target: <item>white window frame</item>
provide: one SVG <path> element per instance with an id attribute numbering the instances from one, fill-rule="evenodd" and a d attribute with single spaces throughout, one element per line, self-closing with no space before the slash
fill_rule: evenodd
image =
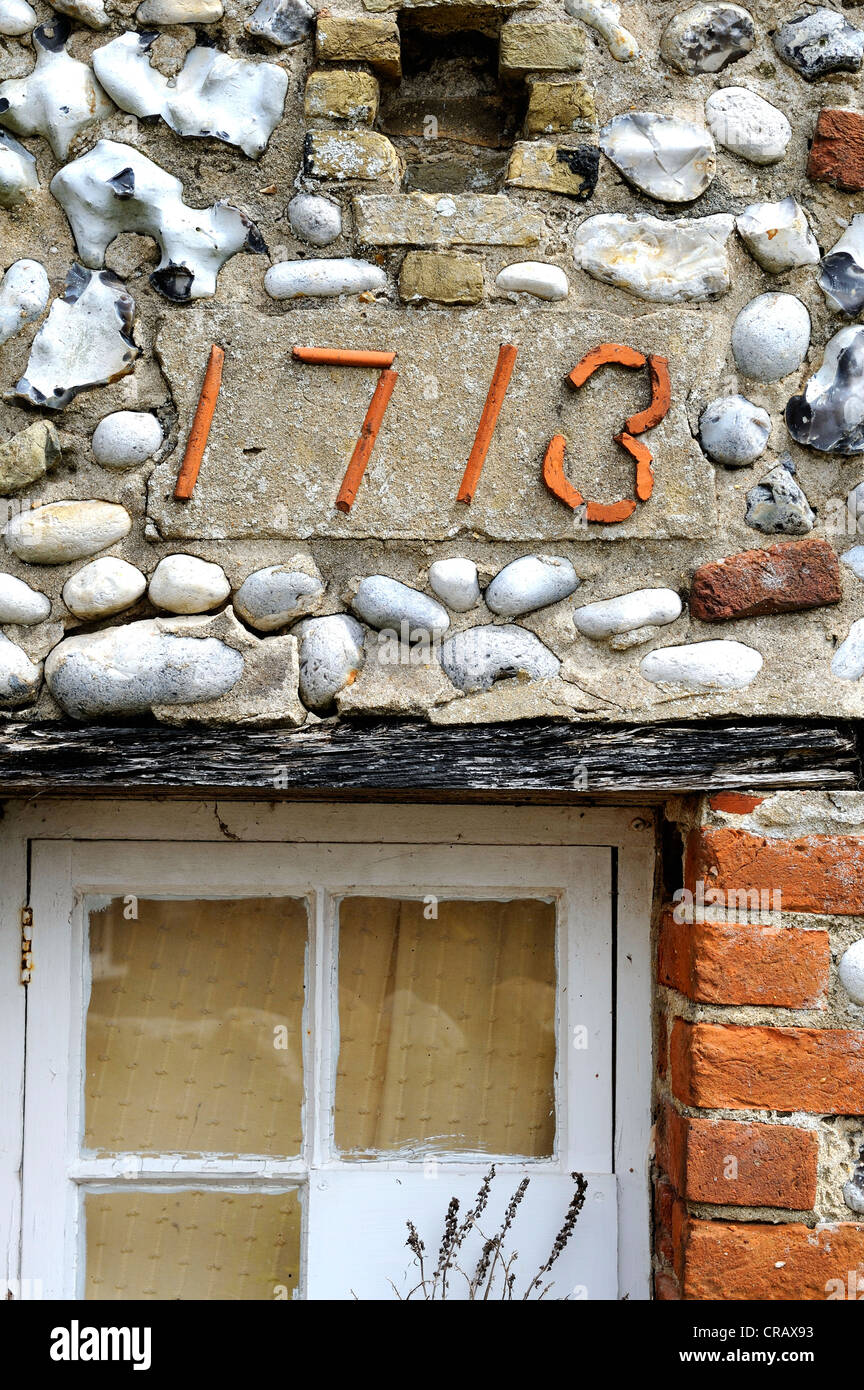
<path id="1" fill-rule="evenodd" d="M 501 873 L 515 855 L 505 848 L 530 845 L 539 872 L 532 872 L 525 893 L 537 897 L 566 846 L 600 847 L 599 865 L 611 849 L 617 861 L 616 1088 L 614 1155 L 618 1209 L 618 1296 L 641 1299 L 650 1297 L 648 1177 L 651 1085 L 651 992 L 650 903 L 655 854 L 650 816 L 577 808 L 327 806 L 323 804 L 171 803 L 90 802 L 85 805 L 60 802 L 12 809 L 0 838 L 0 869 L 5 884 L 19 883 L 22 896 L 5 892 L 0 903 L 2 961 L 10 959 L 3 942 L 19 944 L 18 906 L 28 899 L 45 911 L 45 892 L 56 892 L 58 911 L 68 899 L 73 853 L 79 860 L 76 883 L 92 882 L 95 891 L 135 892 L 130 883 L 129 840 L 150 842 L 144 856 L 150 866 L 140 895 L 151 896 L 154 877 L 163 882 L 165 897 L 181 886 L 183 856 L 172 847 L 183 842 L 220 844 L 226 875 L 208 894 L 219 897 L 230 882 L 230 896 L 258 895 L 275 843 L 299 846 L 307 861 L 316 841 L 325 857 L 344 856 L 344 845 L 364 846 L 364 854 L 351 857 L 355 866 L 371 856 L 368 890 L 381 886 L 380 846 L 404 844 L 406 856 L 432 846 L 472 847 L 462 884 L 449 880 L 439 888 L 462 886 L 473 897 L 513 895 L 497 891 L 493 873 L 487 888 L 477 884 L 477 846 L 484 847 L 480 862 L 498 860 Z M 11 1117 L 21 1113 L 22 1051 L 24 989 L 12 990 L 0 971 L 0 1040 L 5 1032 L 10 1063 L 0 1081 L 0 1123 L 7 1125 L 0 1144 L 0 1189 L 6 1229 L 0 1228 L 0 1246 L 12 1286 L 20 1276 L 20 1133 Z M 247 1181 L 275 1183 L 300 1174 L 288 1166 L 265 1173 L 239 1158 L 231 1177 L 241 1191 Z M 48 852 L 56 864 L 58 848 L 69 860 L 69 877 L 47 885 L 41 863 Z M 239 840 L 246 856 L 259 854 L 258 868 L 245 883 L 241 869 L 227 862 Z M 585 1154 L 575 1155 L 571 1140 L 550 1166 L 561 1175 L 576 1156 L 585 1168 Z M 311 1059 L 314 1092 L 326 1106 L 328 1089 L 318 1061 Z M 320 957 L 322 923 L 319 910 L 312 959 L 317 974 L 330 968 Z M 79 1160 L 75 1175 L 95 1181 L 100 1175 L 88 1160 Z M 201 1160 L 183 1160 L 176 1179 L 187 1165 L 199 1184 Z M 56 1210 L 50 1218 L 70 1230 L 69 1213 Z M 33 934 L 37 971 L 39 967 L 38 910 Z M 320 1146 L 324 1116 L 312 1128 Z M 28 859 L 34 875 L 28 895 L 26 873 Z M 185 876 L 182 895 L 197 895 Z M 50 1125 L 51 1103 L 45 1098 L 45 1123 Z M 477 1166 L 465 1169 L 474 1182 Z M 375 845 L 367 839 L 374 824 Z M 323 999 L 320 978 L 315 994 Z M 24 1232 L 24 1245 L 35 1232 Z"/>

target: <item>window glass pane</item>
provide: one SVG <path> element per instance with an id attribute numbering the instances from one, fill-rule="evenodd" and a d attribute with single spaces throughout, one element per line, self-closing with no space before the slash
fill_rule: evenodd
<path id="1" fill-rule="evenodd" d="M 306 901 L 280 898 L 213 900 L 155 900 L 119 898 L 89 910 L 92 984 L 86 1024 L 85 1146 L 102 1151 L 255 1153 L 291 1156 L 300 1152 L 302 1096 L 302 1020 L 307 922 Z"/>
<path id="2" fill-rule="evenodd" d="M 555 1009 L 555 906 L 542 900 L 421 902 L 354 896 L 339 904 L 339 1047 L 335 1115 L 335 1141 L 342 1152 L 365 1153 L 378 1150 L 459 1149 L 527 1156 L 551 1156 L 554 1142 Z"/>
<path id="3" fill-rule="evenodd" d="M 86 1298 L 102 1300 L 269 1300 L 292 1296 L 299 1283 L 301 1208 L 297 1192 L 241 1194 L 212 1191 L 175 1191 L 165 1192 L 115 1192 L 85 1197 L 87 1259 Z"/>

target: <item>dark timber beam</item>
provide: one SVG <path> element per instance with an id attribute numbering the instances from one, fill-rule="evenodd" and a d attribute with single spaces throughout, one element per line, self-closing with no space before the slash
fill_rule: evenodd
<path id="1" fill-rule="evenodd" d="M 766 790 L 789 788 L 855 789 L 863 785 L 855 725 L 848 722 L 768 720 L 630 725 L 584 724 L 550 720 L 440 728 L 416 721 L 382 720 L 374 722 L 320 724 L 300 730 L 155 726 L 74 726 L 10 722 L 0 726 L 0 797 L 69 795 L 174 796 L 212 795 L 257 798 L 321 797 L 581 801 L 595 798 L 662 799 L 665 794 L 736 789 Z"/>

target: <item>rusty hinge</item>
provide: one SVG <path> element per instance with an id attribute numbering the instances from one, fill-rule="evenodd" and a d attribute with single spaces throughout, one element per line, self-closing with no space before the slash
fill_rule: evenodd
<path id="1" fill-rule="evenodd" d="M 24 906 L 21 911 L 21 961 L 20 978 L 22 985 L 30 982 L 34 967 L 34 960 L 32 948 L 33 916 L 32 906 Z"/>

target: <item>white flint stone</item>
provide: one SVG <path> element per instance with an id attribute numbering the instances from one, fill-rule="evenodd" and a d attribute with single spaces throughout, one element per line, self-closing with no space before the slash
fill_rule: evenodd
<path id="1" fill-rule="evenodd" d="M 725 87 L 714 92 L 707 98 L 705 108 L 708 125 L 717 144 L 756 165 L 774 164 L 783 158 L 792 135 L 791 123 L 783 113 L 756 93 L 744 87 Z"/>
<path id="2" fill-rule="evenodd" d="M 131 528 L 131 517 L 123 506 L 99 500 L 69 501 L 55 502 L 16 514 L 6 525 L 3 534 L 8 549 L 20 559 L 31 564 L 57 565 L 92 556 L 128 535 Z"/>
<path id="3" fill-rule="evenodd" d="M 308 296 L 329 297 L 384 289 L 387 282 L 386 272 L 382 268 L 362 260 L 350 258 L 284 261 L 271 266 L 264 277 L 264 287 L 270 297 L 279 300 Z"/>
<path id="4" fill-rule="evenodd" d="M 338 693 L 353 683 L 365 662 L 363 626 L 348 614 L 337 614 L 318 618 L 308 618 L 299 623 L 293 631 L 300 641 L 299 655 L 300 665 L 299 692 L 303 703 L 314 712 L 321 714 L 329 712 Z"/>
<path id="5" fill-rule="evenodd" d="M 820 259 L 819 247 L 810 227 L 804 210 L 794 198 L 790 196 L 778 202 L 756 203 L 749 206 L 735 219 L 739 234 L 756 261 L 769 273 L 778 274 L 791 269 L 818 263 Z"/>
<path id="6" fill-rule="evenodd" d="M 838 971 L 840 982 L 852 1000 L 857 1004 L 864 1005 L 864 939 L 858 939 L 847 948 L 840 960 Z"/>
<path id="7" fill-rule="evenodd" d="M 0 708 L 11 709 L 30 703 L 37 697 L 41 680 L 40 667 L 29 659 L 24 651 L 4 635 L 0 633 Z"/>
<path id="8" fill-rule="evenodd" d="M 157 418 L 149 412 L 137 411 L 117 411 L 101 419 L 92 436 L 91 445 L 95 461 L 105 467 L 121 470 L 138 466 L 146 461 L 156 453 L 163 441 L 163 430 Z"/>
<path id="9" fill-rule="evenodd" d="M 777 381 L 797 369 L 806 355 L 810 341 L 810 316 L 801 300 L 790 294 L 769 292 L 756 297 L 741 309 L 734 322 L 731 337 L 733 353 L 738 369 L 747 377 L 766 383 Z"/>
<path id="10" fill-rule="evenodd" d="M 481 595 L 477 567 L 474 562 L 463 558 L 449 558 L 435 562 L 429 567 L 428 578 L 429 584 L 436 596 L 453 611 L 461 613 L 469 611 L 479 602 Z"/>
<path id="11" fill-rule="evenodd" d="M 257 228 L 243 211 L 224 200 L 207 209 L 194 209 L 183 203 L 183 186 L 179 181 L 132 146 L 102 139 L 88 152 L 56 173 L 49 187 L 67 214 L 83 264 L 95 269 L 103 265 L 108 245 L 123 231 L 154 237 L 163 254 L 149 281 L 162 295 L 176 303 L 214 295 L 217 275 L 225 261 L 241 250 L 262 254 L 266 249 Z"/>
<path id="12" fill-rule="evenodd" d="M 20 37 L 31 32 L 38 22 L 36 13 L 26 0 L 0 0 L 0 35 Z"/>
<path id="13" fill-rule="evenodd" d="M 250 19 L 246 22 L 245 29 L 252 36 L 262 38 L 278 47 L 291 47 L 303 41 L 312 32 L 316 11 L 304 0 L 260 0 Z"/>
<path id="14" fill-rule="evenodd" d="M 581 582 L 569 560 L 552 555 L 527 555 L 514 560 L 501 569 L 488 586 L 484 596 L 487 607 L 498 616 L 517 617 L 565 599 L 574 592 Z"/>
<path id="15" fill-rule="evenodd" d="M 496 278 L 496 286 L 503 291 L 530 294 L 538 298 L 549 301 L 558 301 L 567 297 L 569 290 L 567 275 L 560 267 L 540 262 L 518 262 L 510 265 L 501 270 Z"/>
<path id="16" fill-rule="evenodd" d="M 652 198 L 671 203 L 689 202 L 700 196 L 709 186 L 716 171 L 715 148 L 710 132 L 703 126 L 679 117 L 647 112 L 633 112 L 616 116 L 600 132 L 600 148 L 629 182 Z"/>
<path id="17" fill-rule="evenodd" d="M 581 268 L 596 279 L 627 290 L 643 299 L 655 302 L 676 303 L 705 300 L 726 292 L 730 285 L 730 269 L 726 246 L 734 227 L 734 217 L 726 214 L 666 221 L 649 215 L 599 214 L 585 219 L 574 235 L 574 255 Z"/>
<path id="18" fill-rule="evenodd" d="M 763 657 L 755 649 L 736 641 L 726 640 L 713 640 L 686 645 L 656 649 L 643 658 L 640 664 L 640 671 L 644 678 L 654 684 L 683 687 L 694 692 L 740 689 L 749 686 L 758 674 L 763 664 Z"/>
<path id="19" fill-rule="evenodd" d="M 136 11 L 135 20 L 138 25 L 154 24 L 161 25 L 200 24 L 215 23 L 223 17 L 224 11 L 222 0 L 143 0 Z"/>
<path id="20" fill-rule="evenodd" d="M 400 637 L 404 630 L 414 641 L 418 637 L 435 638 L 446 632 L 450 625 L 449 615 L 439 603 L 417 590 L 388 576 L 374 575 L 361 579 L 351 605 L 358 617 L 376 630 L 394 630 Z"/>
<path id="21" fill-rule="evenodd" d="M 98 30 L 107 27 L 110 21 L 106 12 L 103 0 L 50 0 L 51 5 L 54 10 L 70 18 L 76 19 L 93 29 Z"/>
<path id="22" fill-rule="evenodd" d="M 38 189 L 38 179 L 35 159 L 23 145 L 4 131 L 0 129 L 0 207 L 10 207 L 23 200 L 27 194 Z"/>
<path id="23" fill-rule="evenodd" d="M 595 30 L 605 41 L 611 55 L 616 61 L 623 62 L 634 61 L 639 55 L 639 47 L 635 38 L 620 22 L 620 6 L 613 0 L 565 0 L 564 7 L 567 13 Z"/>
<path id="24" fill-rule="evenodd" d="M 845 1183 L 843 1189 L 844 1201 L 848 1208 L 857 1214 L 864 1214 L 864 1167 L 859 1163 L 856 1175 Z"/>
<path id="25" fill-rule="evenodd" d="M 180 635 L 167 631 L 164 620 L 149 619 L 64 639 L 50 653 L 45 664 L 45 677 L 50 691 L 67 714 L 84 720 L 107 715 L 147 713 L 154 705 L 172 706 L 212 700 L 225 695 L 238 683 L 244 671 L 244 659 L 241 653 L 214 637 Z"/>
<path id="26" fill-rule="evenodd" d="M 160 116 L 178 134 L 193 137 L 209 136 L 239 147 L 251 159 L 260 156 L 282 115 L 289 75 L 275 64 L 235 59 L 211 46 L 192 47 L 179 74 L 169 79 L 151 65 L 148 54 L 156 35 L 127 32 L 93 53 L 93 65 L 100 83 L 121 109 L 139 117 Z"/>
<path id="27" fill-rule="evenodd" d="M 221 566 L 188 554 L 177 553 L 164 557 L 157 566 L 149 582 L 148 597 L 154 606 L 176 614 L 196 614 L 205 613 L 222 603 L 230 593 L 230 584 Z"/>
<path id="28" fill-rule="evenodd" d="M 858 544 L 844 553 L 841 557 L 841 563 L 850 568 L 857 578 L 864 580 L 864 546 Z"/>
<path id="29" fill-rule="evenodd" d="M 234 609 L 252 627 L 259 631 L 272 632 L 304 616 L 312 613 L 320 606 L 325 590 L 320 575 L 302 571 L 289 563 L 259 569 L 248 576 L 235 595 Z"/>
<path id="30" fill-rule="evenodd" d="M 498 680 L 519 677 L 533 679 L 558 676 L 561 662 L 534 634 L 515 624 L 500 625 L 488 624 L 459 632 L 442 644 L 441 663 L 447 676 L 456 687 L 466 693 L 488 690 Z"/>
<path id="31" fill-rule="evenodd" d="M 130 607 L 140 599 L 147 587 L 146 576 L 133 565 L 117 557 L 105 556 L 90 562 L 72 576 L 65 584 L 62 591 L 63 602 L 72 614 L 82 620 L 89 621 L 113 615 Z"/>
<path id="32" fill-rule="evenodd" d="M 110 271 L 93 272 L 74 263 L 68 272 L 63 294 L 53 302 L 47 318 L 34 338 L 24 376 L 16 384 L 15 393 L 33 405 L 55 410 L 63 409 L 79 392 L 116 381 L 131 372 L 141 351 L 132 338 L 135 303 L 118 278 Z"/>
<path id="33" fill-rule="evenodd" d="M 574 624 L 582 635 L 597 640 L 634 632 L 646 626 L 659 627 L 675 621 L 682 613 L 682 600 L 676 592 L 668 588 L 646 588 L 577 608 L 574 614 Z"/>
<path id="34" fill-rule="evenodd" d="M 0 624 L 16 624 L 24 626 L 31 626 L 48 618 L 51 611 L 51 601 L 46 595 L 34 589 L 22 580 L 7 573 L 0 573 Z"/>
<path id="35" fill-rule="evenodd" d="M 831 669 L 834 676 L 842 680 L 857 681 L 864 675 L 864 619 L 860 619 L 852 623 L 848 635 L 835 652 L 831 662 Z"/>
<path id="36" fill-rule="evenodd" d="M 699 423 L 699 436 L 702 449 L 713 461 L 732 467 L 748 466 L 764 453 L 771 431 L 771 421 L 768 412 L 739 394 L 714 399 L 703 411 Z"/>
<path id="37" fill-rule="evenodd" d="M 36 66 L 26 78 L 9 79 L 0 84 L 0 103 L 6 103 L 0 113 L 0 123 L 16 134 L 27 136 L 39 135 L 47 139 L 55 155 L 62 161 L 66 159 L 73 139 L 95 122 L 107 117 L 114 109 L 94 78 L 90 67 L 66 54 L 65 42 L 70 32 L 67 19 L 56 19 L 52 25 L 42 25 L 33 32 L 33 42 L 36 52 Z"/>
<path id="38" fill-rule="evenodd" d="M 323 247 L 330 244 L 340 236 L 342 229 L 342 217 L 340 205 L 330 199 L 314 194 L 298 193 L 288 202 L 287 213 L 289 222 L 296 235 L 309 244 L 318 247 Z"/>
<path id="39" fill-rule="evenodd" d="M 674 16 L 664 31 L 661 39 L 660 50 L 665 61 L 680 72 L 690 75 L 700 72 L 719 72 L 730 63 L 744 56 L 753 48 L 755 40 L 755 27 L 748 11 L 737 5 L 726 3 L 696 4 Z"/>
<path id="40" fill-rule="evenodd" d="M 23 259 L 13 263 L 6 272 L 0 285 L 0 345 L 9 340 L 25 325 L 35 321 L 46 307 L 50 292 L 48 276 L 43 266 L 35 260 Z"/>

